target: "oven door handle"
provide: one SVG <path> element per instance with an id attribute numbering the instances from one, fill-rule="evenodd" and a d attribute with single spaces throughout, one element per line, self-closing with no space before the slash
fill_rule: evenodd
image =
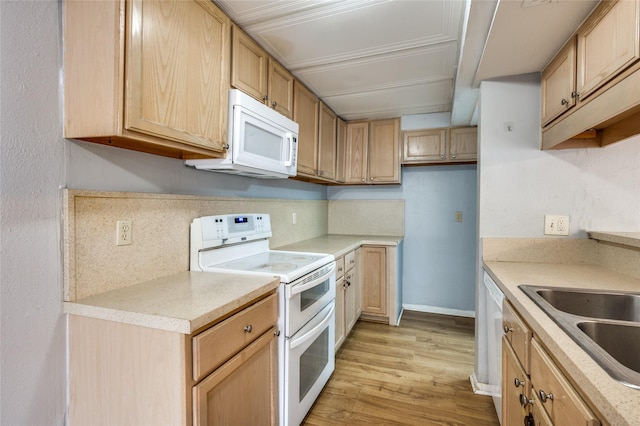
<path id="1" fill-rule="evenodd" d="M 317 278 L 307 283 L 290 286 L 286 286 L 291 288 L 288 293 L 288 298 L 294 295 L 302 292 L 306 290 L 315 287 L 319 283 L 324 281 L 334 273 L 336 265 L 337 264 L 333 263 L 328 271 L 320 277 Z"/>
<path id="2" fill-rule="evenodd" d="M 331 302 L 331 307 L 326 316 L 318 325 L 314 327 L 306 333 L 296 338 L 291 340 L 290 345 L 290 349 L 294 349 L 299 346 L 303 344 L 309 340 L 317 337 L 319 331 L 325 328 L 328 323 L 332 320 L 333 314 L 335 310 L 335 303 Z"/>

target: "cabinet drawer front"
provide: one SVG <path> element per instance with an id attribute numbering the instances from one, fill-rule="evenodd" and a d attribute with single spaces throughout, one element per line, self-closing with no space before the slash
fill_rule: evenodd
<path id="1" fill-rule="evenodd" d="M 345 272 L 345 260 L 344 256 L 336 259 L 336 280 L 343 276 Z"/>
<path id="2" fill-rule="evenodd" d="M 557 368 L 554 363 L 537 341 L 533 339 L 531 345 L 531 373 L 533 390 L 538 396 L 542 393 L 547 397 L 546 401 L 539 397 L 540 403 L 555 425 L 587 425 L 591 426 L 600 424 L 591 411 Z"/>
<path id="3" fill-rule="evenodd" d="M 531 332 L 524 322 L 516 313 L 513 307 L 505 300 L 503 306 L 503 329 L 508 340 L 526 372 L 530 373 L 529 348 L 531 337 Z"/>
<path id="4" fill-rule="evenodd" d="M 344 256 L 345 270 L 346 271 L 348 271 L 352 269 L 355 265 L 355 251 L 351 251 Z"/>
<path id="5" fill-rule="evenodd" d="M 273 294 L 207 330 L 199 334 L 193 338 L 193 379 L 197 381 L 223 363 L 259 337 L 277 322 L 278 306 L 277 294 Z"/>

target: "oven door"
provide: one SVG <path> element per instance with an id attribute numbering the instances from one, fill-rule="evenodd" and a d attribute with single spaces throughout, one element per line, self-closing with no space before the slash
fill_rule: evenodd
<path id="1" fill-rule="evenodd" d="M 285 425 L 299 425 L 302 421 L 331 375 L 335 366 L 334 352 L 335 348 L 335 301 L 331 301 L 322 311 L 290 339 L 286 339 L 286 372 L 288 377 L 285 389 Z"/>
<path id="2" fill-rule="evenodd" d="M 293 335 L 313 318 L 330 302 L 335 299 L 336 292 L 335 283 L 335 262 L 332 262 L 327 265 L 297 280 L 285 285 L 285 298 L 284 305 L 286 306 L 285 319 L 285 336 L 290 337 Z"/>

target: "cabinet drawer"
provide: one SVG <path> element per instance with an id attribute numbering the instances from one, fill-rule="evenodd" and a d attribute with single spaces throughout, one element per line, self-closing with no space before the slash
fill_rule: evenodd
<path id="1" fill-rule="evenodd" d="M 277 294 L 273 294 L 241 311 L 220 323 L 204 331 L 193 338 L 193 380 L 198 381 L 259 337 L 277 322 L 278 306 Z"/>
<path id="2" fill-rule="evenodd" d="M 344 256 L 345 270 L 346 271 L 348 271 L 354 267 L 355 263 L 355 251 L 351 251 Z"/>
<path id="3" fill-rule="evenodd" d="M 530 373 L 529 348 L 531 337 L 531 332 L 528 327 L 515 311 L 515 310 L 505 299 L 503 306 L 503 330 L 507 339 L 508 340 L 522 365 L 526 373 Z"/>
<path id="4" fill-rule="evenodd" d="M 591 411 L 558 369 L 555 364 L 536 340 L 532 338 L 531 349 L 531 372 L 533 392 L 537 395 L 540 403 L 553 422 L 558 425 L 585 425 L 592 426 L 601 424 Z"/>
<path id="5" fill-rule="evenodd" d="M 345 271 L 345 260 L 344 256 L 343 256 L 336 259 L 336 280 L 343 276 Z"/>

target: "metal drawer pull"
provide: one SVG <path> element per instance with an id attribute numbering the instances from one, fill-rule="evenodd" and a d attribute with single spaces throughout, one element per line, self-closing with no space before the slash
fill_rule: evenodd
<path id="1" fill-rule="evenodd" d="M 249 324 L 244 327 L 244 331 L 248 333 L 251 333 L 252 331 L 252 325 Z"/>
<path id="2" fill-rule="evenodd" d="M 517 387 L 523 386 L 524 388 L 524 381 L 522 381 L 518 378 L 516 377 L 514 380 L 514 386 Z"/>
<path id="3" fill-rule="evenodd" d="M 554 400 L 554 395 L 551 393 L 546 394 L 543 390 L 540 390 L 539 392 L 539 396 L 542 402 L 544 403 L 548 400 L 546 399 L 553 400 Z"/>

